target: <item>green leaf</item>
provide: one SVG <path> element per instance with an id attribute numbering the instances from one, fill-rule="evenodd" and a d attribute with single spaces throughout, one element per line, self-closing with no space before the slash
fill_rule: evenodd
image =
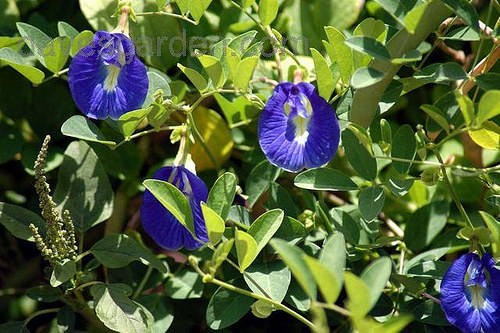
<path id="1" fill-rule="evenodd" d="M 395 196 L 401 197 L 407 194 L 412 186 L 414 182 L 414 179 L 389 179 L 387 183 L 387 186 Z"/>
<path id="2" fill-rule="evenodd" d="M 383 207 L 385 199 L 385 195 L 384 191 L 382 187 L 368 187 L 361 190 L 359 197 L 359 207 L 361 214 L 365 220 L 370 221 L 374 220 L 378 215 L 381 211 Z"/>
<path id="3" fill-rule="evenodd" d="M 311 299 L 316 299 L 316 295 L 317 291 L 313 276 L 304 260 L 304 254 L 302 250 L 295 246 L 290 245 L 285 241 L 278 239 L 274 239 L 270 241 L 270 243 L 281 257 L 289 268 L 294 276 L 306 293 Z"/>
<path id="4" fill-rule="evenodd" d="M 70 40 L 72 40 L 77 37 L 77 36 L 79 33 L 74 27 L 67 23 L 62 21 L 59 21 L 57 25 L 58 29 L 59 36 L 63 37 L 64 36 L 70 38 Z"/>
<path id="5" fill-rule="evenodd" d="M 235 229 L 235 245 L 237 253 L 239 267 L 241 272 L 244 272 L 251 264 L 255 259 L 258 253 L 257 243 L 255 239 L 249 234 L 245 232 Z"/>
<path id="6" fill-rule="evenodd" d="M 267 244 L 279 228 L 284 218 L 284 212 L 280 209 L 275 209 L 267 212 L 263 214 L 253 222 L 247 232 L 251 235 L 256 242 L 257 247 L 256 250 L 258 254 Z"/>
<path id="7" fill-rule="evenodd" d="M 491 121 L 487 121 L 482 124 L 482 128 L 477 130 L 468 130 L 469 135 L 475 143 L 482 147 L 486 149 L 495 150 L 500 149 L 500 126 L 495 123 Z"/>
<path id="8" fill-rule="evenodd" d="M 170 183 L 158 180 L 151 179 L 144 181 L 144 185 L 160 202 L 192 235 L 196 240 L 196 234 L 193 219 L 191 207 L 187 198 L 180 190 Z"/>
<path id="9" fill-rule="evenodd" d="M 65 306 L 61 308 L 60 308 L 58 312 L 57 313 L 57 328 L 59 332 L 72 332 L 75 330 L 76 316 L 75 312 L 69 306 Z"/>
<path id="10" fill-rule="evenodd" d="M 112 147 L 116 145 L 115 142 L 108 140 L 96 125 L 86 117 L 79 115 L 75 115 L 65 121 L 61 128 L 61 131 L 64 135 L 87 141 L 100 143 Z"/>
<path id="11" fill-rule="evenodd" d="M 168 0 L 156 0 L 157 6 L 158 6 L 158 10 L 161 11 L 164 9 L 168 2 Z"/>
<path id="12" fill-rule="evenodd" d="M 33 53 L 37 60 L 45 66 L 45 63 L 43 51 L 44 51 L 46 46 L 51 42 L 51 38 L 43 32 L 37 28 L 31 25 L 19 21 L 16 25 L 18 30 L 24 41 L 28 46 Z"/>
<path id="13" fill-rule="evenodd" d="M 261 22 L 264 26 L 267 26 L 271 24 L 275 19 L 278 13 L 279 5 L 279 4 L 278 0 L 260 0 L 259 3 L 259 15 Z"/>
<path id="14" fill-rule="evenodd" d="M 307 236 L 307 231 L 304 226 L 301 222 L 291 217 L 287 216 L 282 223 L 275 235 L 276 238 L 282 239 L 293 245 L 297 244 L 300 241 Z"/>
<path id="15" fill-rule="evenodd" d="M 336 275 L 332 273 L 330 269 L 325 265 L 318 260 L 310 256 L 304 255 L 304 260 L 312 274 L 317 284 L 320 291 L 327 303 L 334 303 L 337 299 L 339 295 L 341 288 L 340 282 L 337 279 Z"/>
<path id="16" fill-rule="evenodd" d="M 205 91 L 208 87 L 208 83 L 204 77 L 197 71 L 193 69 L 184 66 L 180 64 L 176 65 L 186 76 L 193 84 L 197 90 L 201 93 Z"/>
<path id="17" fill-rule="evenodd" d="M 413 160 L 416 154 L 416 141 L 414 133 L 410 125 L 402 125 L 398 130 L 395 135 L 393 139 L 393 143 L 391 157 L 408 160 Z M 406 174 L 410 171 L 411 163 L 398 161 L 393 161 L 393 167 L 401 174 Z"/>
<path id="18" fill-rule="evenodd" d="M 189 0 L 189 7 L 191 14 L 196 21 L 198 21 L 201 19 L 205 12 L 211 4 L 212 0 Z"/>
<path id="19" fill-rule="evenodd" d="M 364 53 L 369 55 L 376 59 L 379 59 L 385 61 L 391 61 L 391 56 L 389 52 L 385 46 L 379 41 L 373 38 L 360 36 L 355 36 L 346 40 L 345 43 L 351 48 L 356 51 Z"/>
<path id="20" fill-rule="evenodd" d="M 220 330 L 232 325 L 242 318 L 249 310 L 255 299 L 220 287 L 213 295 L 208 305 L 206 315 L 207 323 L 211 329 Z"/>
<path id="21" fill-rule="evenodd" d="M 380 121 L 381 141 L 379 141 L 379 145 L 383 151 L 384 153 L 389 154 L 392 148 L 392 129 L 390 124 L 387 120 L 382 118 Z"/>
<path id="22" fill-rule="evenodd" d="M 485 93 L 481 98 L 479 103 L 478 112 L 476 119 L 477 125 L 481 125 L 488 120 L 500 115 L 500 105 L 499 101 L 500 97 L 500 90 L 490 90 Z"/>
<path id="23" fill-rule="evenodd" d="M 62 69 L 66 63 L 68 59 L 71 45 L 71 38 L 64 36 L 62 37 L 58 37 L 52 40 L 43 50 L 45 66 L 54 73 L 58 73 Z"/>
<path id="24" fill-rule="evenodd" d="M 329 27 L 325 27 L 325 31 L 328 37 L 329 42 L 332 48 L 333 53 L 329 55 L 332 61 L 337 63 L 341 74 L 342 82 L 347 85 L 353 72 L 353 53 L 351 49 L 344 43 L 346 39 L 344 35 L 336 28 L 328 26 Z"/>
<path id="25" fill-rule="evenodd" d="M 70 51 L 71 58 L 72 57 L 74 57 L 81 49 L 90 44 L 94 37 L 94 33 L 93 32 L 88 30 L 85 30 L 81 32 L 72 40 Z"/>
<path id="26" fill-rule="evenodd" d="M 291 272 L 282 261 L 264 261 L 262 262 L 254 262 L 247 270 L 244 278 L 248 286 L 254 293 L 268 297 L 278 302 L 282 302 L 286 295 L 291 281 Z"/>
<path id="27" fill-rule="evenodd" d="M 348 297 L 347 306 L 350 311 L 357 317 L 364 317 L 370 311 L 371 307 L 371 296 L 370 298 L 370 302 L 367 302 L 367 295 L 371 295 L 370 289 L 364 281 L 350 272 L 345 272 L 344 278 L 345 280 L 345 287 Z"/>
<path id="28" fill-rule="evenodd" d="M 494 195 L 486 198 L 486 201 L 491 205 L 494 207 L 500 208 L 500 195 Z"/>
<path id="29" fill-rule="evenodd" d="M 353 32 L 353 36 L 362 36 L 371 38 L 375 39 L 380 42 L 384 41 L 387 35 L 387 29 L 385 23 L 381 20 L 377 20 L 371 17 L 370 16 L 357 25 Z M 369 65 L 369 64 L 372 59 L 369 55 L 362 54 L 358 52 L 353 52 L 354 59 L 355 69 Z"/>
<path id="30" fill-rule="evenodd" d="M 25 327 L 24 321 L 13 321 L 1 324 L 0 325 L 0 331 L 4 332 L 5 333 L 30 333 L 30 332 L 26 326 Z"/>
<path id="31" fill-rule="evenodd" d="M 215 274 L 222 263 L 224 262 L 231 251 L 234 243 L 234 239 L 229 239 L 231 240 L 224 241 L 217 247 L 212 256 L 212 258 L 210 262 L 210 268 L 209 268 L 212 275 L 216 275 Z"/>
<path id="32" fill-rule="evenodd" d="M 174 307 L 167 297 L 162 295 L 154 294 L 147 295 L 142 295 L 137 298 L 137 302 L 141 304 L 151 312 L 154 318 L 154 323 L 151 329 L 151 333 L 165 333 L 165 331 L 169 329 L 174 319 Z"/>
<path id="33" fill-rule="evenodd" d="M 219 242 L 223 235 L 225 230 L 225 221 L 213 210 L 206 205 L 207 204 L 202 203 L 201 208 L 202 206 L 202 211 L 209 239 L 211 244 L 215 245 Z"/>
<path id="34" fill-rule="evenodd" d="M 429 5 L 429 3 L 424 2 L 416 6 L 407 13 L 404 19 L 404 25 L 407 30 L 412 34 L 415 34 L 417 27 L 422 23 L 420 22 L 425 22 L 425 17 L 426 11 Z"/>
<path id="35" fill-rule="evenodd" d="M 137 128 L 144 120 L 148 115 L 152 109 L 139 109 L 132 111 L 126 113 L 121 116 L 118 121 L 118 125 L 121 131 L 125 138 L 129 138 L 135 132 Z M 92 124 L 94 123 L 89 123 Z"/>
<path id="36" fill-rule="evenodd" d="M 342 132 L 342 142 L 349 162 L 352 166 L 360 175 L 366 179 L 371 180 L 375 180 L 377 173 L 377 162 L 359 141 L 355 134 L 349 129 L 347 129 Z"/>
<path id="37" fill-rule="evenodd" d="M 24 58 L 19 54 L 11 48 L 6 47 L 0 49 L 0 62 L 4 62 L 13 68 L 25 77 L 34 84 L 38 84 L 42 83 L 43 79 L 45 78 L 45 74 L 40 70 L 28 64 Z"/>
<path id="38" fill-rule="evenodd" d="M 52 287 L 48 285 L 38 285 L 40 286 L 33 287 L 26 290 L 26 296 L 30 298 L 39 302 L 51 303 L 58 301 L 62 294 L 61 289 Z"/>
<path id="39" fill-rule="evenodd" d="M 500 90 L 500 74 L 498 73 L 484 73 L 486 74 L 482 74 L 475 77 L 475 82 L 477 86 L 486 91 L 491 90 Z"/>
<path id="40" fill-rule="evenodd" d="M 333 74 L 328 65 L 325 59 L 321 53 L 312 47 L 310 50 L 314 61 L 316 75 L 316 79 L 319 93 L 321 97 L 328 101 L 334 90 L 337 83 L 334 80 Z"/>
<path id="41" fill-rule="evenodd" d="M 257 56 L 252 56 L 244 59 L 239 62 L 237 72 L 238 73 L 233 83 L 236 88 L 242 91 L 246 91 L 248 89 L 248 85 L 253 76 L 253 74 L 258 63 L 259 59 Z"/>
<path id="42" fill-rule="evenodd" d="M 145 100 L 142 107 L 145 108 L 149 107 L 151 104 L 155 103 L 155 99 L 154 95 L 158 90 L 162 90 L 164 96 L 168 96 L 172 95 L 172 92 L 169 83 L 165 74 L 152 71 L 148 71 L 147 76 L 148 74 L 149 85 L 148 92 Z M 154 126 L 156 125 L 151 125 Z"/>
<path id="43" fill-rule="evenodd" d="M 500 223 L 491 215 L 483 211 L 478 211 L 491 234 L 491 245 L 493 256 L 497 259 L 500 254 Z"/>
<path id="44" fill-rule="evenodd" d="M 466 126 L 470 126 L 472 124 L 474 117 L 474 104 L 470 98 L 466 95 L 463 95 L 460 90 L 454 90 L 454 93 L 462 114 L 464 118 Z"/>
<path id="45" fill-rule="evenodd" d="M 177 299 L 181 300 L 186 299 L 192 299 L 201 298 L 202 294 L 203 294 L 204 284 L 201 277 L 198 273 L 191 269 L 186 268 L 182 268 L 181 270 L 170 277 L 165 284 L 165 291 L 168 296 L 173 299 Z"/>
<path id="46" fill-rule="evenodd" d="M 106 220 L 111 216 L 113 209 L 114 194 L 107 174 L 96 154 L 84 141 L 74 141 L 67 148 L 64 154 L 64 158 L 58 173 L 58 180 L 53 197 L 59 208 L 62 211 L 68 210 L 73 221 L 77 231 L 83 232 L 100 223 Z"/>
<path id="47" fill-rule="evenodd" d="M 459 16 L 472 28 L 479 33 L 479 26 L 478 22 L 479 20 L 479 16 L 474 6 L 466 0 L 443 0 L 444 3 L 454 10 L 455 13 Z"/>
<path id="48" fill-rule="evenodd" d="M 222 219 L 226 220 L 228 216 L 230 208 L 233 202 L 235 197 L 237 181 L 236 176 L 232 173 L 227 172 L 220 176 L 217 180 L 211 189 L 209 193 L 207 201 L 207 205 L 223 218 Z"/>
<path id="49" fill-rule="evenodd" d="M 422 59 L 422 54 L 417 50 L 411 50 L 406 53 L 401 56 L 402 57 L 394 58 L 390 61 L 395 64 L 404 64 L 416 62 Z"/>
<path id="50" fill-rule="evenodd" d="M 446 40 L 470 41 L 480 41 L 480 36 L 477 30 L 475 30 L 472 28 L 468 26 L 463 26 L 465 27 L 460 27 L 452 30 L 449 32 L 444 36 L 440 37 L 441 39 Z"/>
<path id="51" fill-rule="evenodd" d="M 452 62 L 446 63 L 436 63 L 428 66 L 424 68 L 415 74 L 414 78 L 430 83 L 446 83 L 444 82 L 463 80 L 467 79 L 467 75 L 463 69 L 459 64 Z"/>
<path id="52" fill-rule="evenodd" d="M 342 191 L 357 190 L 358 186 L 351 180 L 351 178 L 339 171 L 334 169 L 324 168 L 317 168 L 304 171 L 295 178 L 294 182 L 295 186 L 305 189 L 313 190 Z"/>
<path id="53" fill-rule="evenodd" d="M 445 201 L 436 201 L 420 208 L 409 217 L 405 231 L 404 241 L 411 250 L 417 252 L 422 250 L 430 244 L 438 234 L 442 231 L 446 224 L 450 211 L 449 203 Z"/>
<path id="54" fill-rule="evenodd" d="M 98 318 L 103 322 L 105 326 L 112 330 L 120 332 L 129 332 L 134 333 L 145 332 L 149 332 L 154 320 L 153 315 L 142 305 L 132 300 L 127 296 L 131 291 L 127 285 L 121 284 L 112 284 L 108 285 L 102 284 L 92 285 L 90 290 L 95 303 L 95 311 Z"/>
<path id="55" fill-rule="evenodd" d="M 18 206 L 0 202 L 0 223 L 13 235 L 18 238 L 32 242 L 34 242 L 34 238 L 29 226 L 32 222 L 37 227 L 41 235 L 45 235 L 46 229 L 45 221 L 38 215 L 31 211 Z"/>
<path id="56" fill-rule="evenodd" d="M 450 129 L 450 125 L 448 123 L 447 119 L 443 116 L 441 110 L 437 107 L 433 105 L 425 104 L 420 107 L 432 120 L 433 120 L 442 128 L 444 129 L 446 133 L 449 133 Z"/>
<path id="57" fill-rule="evenodd" d="M 162 273 L 167 273 L 168 271 L 167 267 L 152 253 L 141 245 L 134 239 L 129 236 L 122 234 L 110 234 L 100 240 L 91 247 L 90 251 L 100 263 L 109 268 L 116 268 L 125 267 L 133 261 L 139 261 L 144 264 L 155 268 Z"/>
<path id="58" fill-rule="evenodd" d="M 76 274 L 76 265 L 74 261 L 70 260 L 66 260 L 62 263 L 58 263 L 55 265 L 50 279 L 50 283 L 52 287 L 57 287 L 69 280 Z"/>
<path id="59" fill-rule="evenodd" d="M 217 58 L 210 55 L 200 55 L 198 59 L 207 73 L 212 82 L 213 88 L 219 88 L 223 86 L 225 82 L 226 78 L 222 65 Z"/>
<path id="60" fill-rule="evenodd" d="M 418 4 L 417 1 L 408 2 L 399 0 L 375 0 L 375 2 L 379 4 L 383 8 L 392 16 L 398 21 L 402 24 L 404 24 L 404 18 L 413 7 L 412 4 Z"/>
<path id="61" fill-rule="evenodd" d="M 272 183 L 269 192 L 269 198 L 266 207 L 271 210 L 272 209 L 280 208 L 284 211 L 285 215 L 295 218 L 299 215 L 298 208 L 287 189 L 279 184 L 277 183 Z"/>
<path id="62" fill-rule="evenodd" d="M 383 257 L 371 263 L 362 273 L 360 277 L 366 284 L 370 286 L 369 291 L 369 302 L 370 309 L 374 307 L 383 291 L 388 281 L 391 274 L 392 267 L 392 263 L 390 257 Z"/>
<path id="63" fill-rule="evenodd" d="M 249 175 L 247 179 L 246 186 L 246 193 L 248 196 L 247 200 L 249 207 L 254 207 L 253 206 L 265 191 L 266 192 L 271 184 L 279 177 L 280 169 L 270 164 L 267 160 L 263 160 L 253 168 Z"/>
<path id="64" fill-rule="evenodd" d="M 353 88 L 358 89 L 365 88 L 373 85 L 379 82 L 385 78 L 385 74 L 378 71 L 370 67 L 361 67 L 355 71 L 351 78 L 350 84 Z"/>

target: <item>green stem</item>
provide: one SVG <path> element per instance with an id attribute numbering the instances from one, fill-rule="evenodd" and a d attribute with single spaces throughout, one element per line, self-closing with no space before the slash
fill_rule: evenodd
<path id="1" fill-rule="evenodd" d="M 164 126 L 157 129 L 150 129 L 145 131 L 139 132 L 134 134 L 112 147 L 113 151 L 132 140 L 147 135 L 164 131 L 169 131 L 173 130 L 178 126 Z"/>
<path id="2" fill-rule="evenodd" d="M 150 12 L 136 13 L 135 16 L 149 16 L 153 15 L 168 16 L 173 17 L 178 19 L 183 20 L 190 23 L 194 25 L 198 25 L 199 23 L 187 17 L 188 16 L 178 14 L 160 11 L 158 12 Z"/>
<path id="3" fill-rule="evenodd" d="M 317 302 L 316 305 L 318 305 L 320 307 L 334 311 L 342 315 L 347 317 L 351 316 L 351 312 L 333 303 L 325 303 Z"/>
<path id="4" fill-rule="evenodd" d="M 146 273 L 140 283 L 138 287 L 134 293 L 132 297 L 132 299 L 136 299 L 139 297 L 143 290 L 152 273 L 153 269 L 153 267 L 152 266 L 148 266 Z"/>
<path id="5" fill-rule="evenodd" d="M 76 257 L 75 262 L 79 262 L 80 261 L 86 256 L 92 253 L 91 252 L 89 249 L 88 251 L 86 251 L 80 254 Z"/>
<path id="6" fill-rule="evenodd" d="M 390 160 L 400 162 L 416 164 L 434 166 L 447 168 L 454 169 L 471 172 L 478 173 L 485 173 L 493 171 L 500 169 L 500 165 L 498 166 L 482 169 L 478 168 L 466 167 L 458 165 L 443 164 L 441 163 L 429 161 L 410 160 L 408 159 L 386 156 L 375 155 L 373 158 Z"/>
<path id="7" fill-rule="evenodd" d="M 24 321 L 24 326 L 25 326 L 33 319 L 38 316 L 46 314 L 58 312 L 61 309 L 59 308 L 49 308 L 51 309 L 46 309 L 38 311 L 32 314 L 27 318 Z"/>
<path id="8" fill-rule="evenodd" d="M 313 323 L 298 313 L 284 305 L 270 298 L 260 295 L 254 293 L 219 280 L 215 278 L 210 275 L 206 274 L 201 270 L 197 264 L 192 264 L 193 267 L 203 279 L 204 283 L 212 283 L 228 290 L 250 297 L 258 300 L 262 300 L 267 302 L 273 305 L 278 309 L 283 311 L 289 314 L 300 321 L 306 325 L 312 330 L 314 331 L 316 327 Z"/>
<path id="9" fill-rule="evenodd" d="M 475 229 L 473 224 L 472 223 L 458 197 L 454 189 L 448 176 L 446 168 L 442 158 L 437 148 L 433 149 L 433 150 L 438 160 L 441 164 L 441 168 L 443 175 L 443 177 L 450 191 L 451 196 L 462 216 L 465 220 L 468 226 L 472 228 L 473 230 Z"/>
<path id="10" fill-rule="evenodd" d="M 65 69 L 64 69 L 56 73 L 51 76 L 44 79 L 40 84 L 34 86 L 37 86 L 41 84 L 45 83 L 53 79 L 62 76 L 60 75 L 66 74 L 69 70 L 69 68 Z"/>
<path id="11" fill-rule="evenodd" d="M 98 281 L 91 281 L 86 283 L 85 283 L 81 285 L 80 285 L 73 290 L 77 291 L 81 291 L 80 290 L 90 286 L 98 284 L 102 284 L 104 282 Z"/>

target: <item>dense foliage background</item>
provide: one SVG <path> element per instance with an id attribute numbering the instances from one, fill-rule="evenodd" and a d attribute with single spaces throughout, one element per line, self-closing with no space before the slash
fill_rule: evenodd
<path id="1" fill-rule="evenodd" d="M 97 331 L 145 332 L 226 330 L 231 331 L 279 331 L 454 332 L 438 303 L 441 279 L 453 261 L 469 249 L 489 252 L 500 257 L 500 166 L 500 90 L 498 24 L 500 5 L 497 0 L 234 0 L 132 0 L 130 5 L 137 16 L 130 24 L 130 34 L 143 61 L 148 66 L 149 90 L 143 109 L 127 113 L 119 120 L 90 121 L 76 108 L 65 76 L 72 57 L 92 39 L 94 31 L 115 29 L 123 3 L 113 0 L 0 0 L 0 324 L 0 332 Z M 258 144 L 257 120 L 277 81 L 293 81 L 299 77 L 317 86 L 319 94 L 335 108 L 342 129 L 341 146 L 329 165 L 294 175 L 268 163 Z M 166 251 L 155 244 L 140 225 L 141 198 L 147 182 L 159 167 L 172 164 L 185 130 L 193 143 L 189 147 L 197 172 L 211 190 L 205 218 L 212 234 L 208 245 L 194 251 Z M 29 226 L 33 222 L 43 235 L 45 229 L 35 188 L 35 161 L 46 135 L 51 136 L 45 170 L 57 210 L 69 210 L 75 226 L 78 250 L 75 258 L 50 264 L 41 256 Z M 182 211 L 183 200 L 161 187 L 157 194 Z"/>

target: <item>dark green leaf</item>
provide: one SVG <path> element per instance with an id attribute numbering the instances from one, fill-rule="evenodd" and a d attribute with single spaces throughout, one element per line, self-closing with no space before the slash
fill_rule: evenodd
<path id="1" fill-rule="evenodd" d="M 148 295 L 141 295 L 138 299 L 137 297 L 137 302 L 141 304 L 150 311 L 154 318 L 154 323 L 151 329 L 151 333 L 164 333 L 168 330 L 174 319 L 174 308 L 172 304 L 166 296 L 155 294 L 150 294 Z"/>
<path id="2" fill-rule="evenodd" d="M 377 173 L 377 162 L 370 154 L 352 131 L 347 129 L 342 132 L 342 142 L 349 162 L 352 166 L 360 175 L 366 179 L 371 180 L 375 180 Z"/>
<path id="3" fill-rule="evenodd" d="M 359 207 L 361 214 L 366 221 L 371 221 L 375 219 L 381 211 L 383 207 L 385 199 L 385 195 L 384 191 L 382 187 L 368 187 L 361 190 L 359 197 Z"/>
<path id="4" fill-rule="evenodd" d="M 247 313 L 254 301 L 254 299 L 220 287 L 211 298 L 207 308 L 206 317 L 207 323 L 211 329 L 220 330 L 230 326 L 235 323 Z"/>
<path id="5" fill-rule="evenodd" d="M 32 222 L 36 226 L 41 234 L 45 236 L 46 228 L 45 221 L 38 215 L 27 209 L 6 203 L 0 202 L 0 223 L 10 232 L 16 237 L 27 241 L 34 242 L 34 238 L 29 226 Z"/>
<path id="6" fill-rule="evenodd" d="M 444 3 L 454 10 L 456 14 L 462 18 L 465 22 L 475 30 L 479 32 L 479 26 L 478 22 L 479 20 L 479 16 L 474 6 L 466 0 L 443 0 Z"/>
<path id="7" fill-rule="evenodd" d="M 316 190 L 339 191 L 357 190 L 358 186 L 346 175 L 339 171 L 334 169 L 322 168 L 306 170 L 297 176 L 294 181 L 295 186 L 305 189 Z"/>
<path id="8" fill-rule="evenodd" d="M 236 176 L 232 173 L 227 172 L 220 176 L 215 183 L 210 191 L 207 201 L 207 205 L 211 208 L 217 213 L 225 220 L 228 218 L 229 210 L 234 200 L 235 195 L 237 182 Z"/>
<path id="9" fill-rule="evenodd" d="M 61 130 L 62 134 L 72 137 L 92 142 L 96 142 L 112 147 L 116 145 L 116 143 L 107 139 L 104 135 L 94 123 L 87 118 L 83 116 L 79 115 L 75 115 L 70 118 L 62 125 Z"/>
<path id="10" fill-rule="evenodd" d="M 169 278 L 165 284 L 165 291 L 168 296 L 173 299 L 191 299 L 200 298 L 203 293 L 204 285 L 202 281 L 201 276 L 193 270 L 188 268 L 184 268 L 178 272 L 174 275 Z"/>
<path id="11" fill-rule="evenodd" d="M 247 179 L 246 188 L 246 193 L 248 196 L 248 204 L 251 208 L 255 204 L 262 194 L 267 191 L 271 183 L 275 181 L 278 177 L 280 172 L 279 168 L 271 165 L 266 159 L 255 166 L 251 172 Z"/>
<path id="12" fill-rule="evenodd" d="M 393 139 L 393 143 L 391 156 L 394 158 L 408 160 L 413 160 L 416 154 L 416 141 L 414 133 L 410 125 L 402 125 L 398 130 L 395 135 Z M 393 161 L 393 167 L 401 174 L 406 174 L 410 171 L 411 163 L 400 161 Z"/>
<path id="13" fill-rule="evenodd" d="M 498 73 L 485 73 L 487 74 L 482 74 L 475 77 L 475 82 L 477 86 L 484 90 L 500 90 L 500 74 Z"/>

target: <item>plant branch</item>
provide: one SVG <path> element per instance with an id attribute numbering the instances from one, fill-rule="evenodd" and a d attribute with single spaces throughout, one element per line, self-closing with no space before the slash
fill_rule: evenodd
<path id="1" fill-rule="evenodd" d="M 185 15 L 182 15 L 168 12 L 160 11 L 158 12 L 148 12 L 136 13 L 135 16 L 150 16 L 155 15 L 164 16 L 168 16 L 173 17 L 178 19 L 183 20 L 190 23 L 194 25 L 198 25 L 200 23 L 189 18 Z"/>

